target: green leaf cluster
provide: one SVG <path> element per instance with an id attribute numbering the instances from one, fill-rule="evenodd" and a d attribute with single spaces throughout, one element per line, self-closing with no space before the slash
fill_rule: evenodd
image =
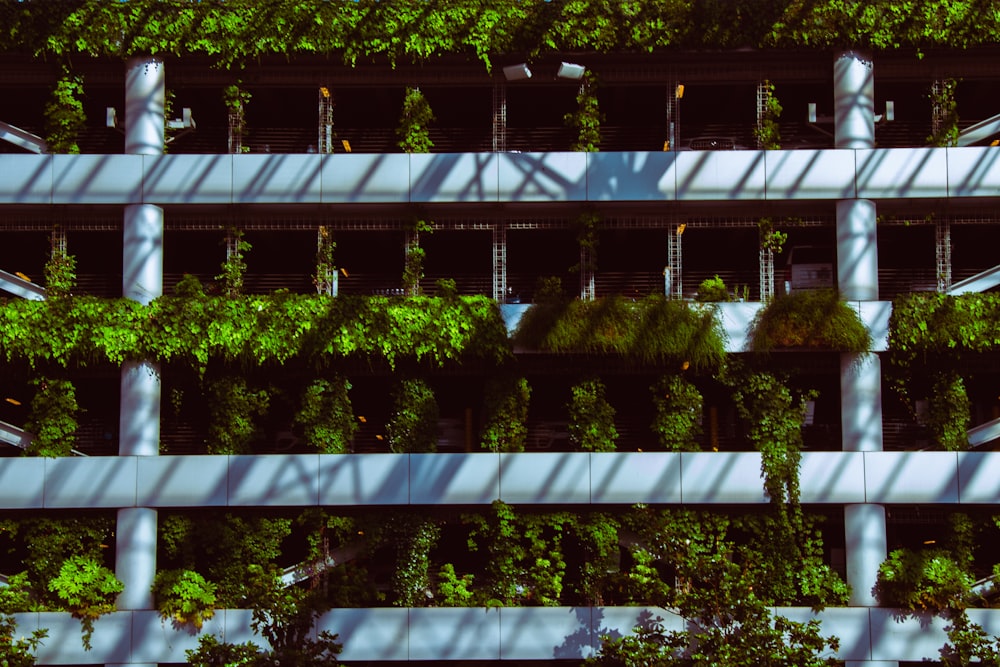
<path id="1" fill-rule="evenodd" d="M 614 423 L 615 411 L 605 398 L 605 385 L 599 378 L 590 378 L 571 387 L 571 398 L 568 405 L 568 434 L 570 443 L 581 450 L 603 452 L 615 451 L 618 434 Z"/>
<path id="2" fill-rule="evenodd" d="M 189 624 L 200 630 L 205 620 L 213 617 L 216 603 L 215 586 L 194 570 L 180 569 L 162 570 L 156 573 L 152 588 L 158 611 L 164 619 L 170 618 L 180 623 Z"/>
<path id="3" fill-rule="evenodd" d="M 917 611 L 932 611 L 937 612 L 964 607 L 973 583 L 972 577 L 964 567 L 956 561 L 948 550 L 938 549 L 928 549 L 917 551 L 906 549 L 896 549 L 891 552 L 886 560 L 880 565 L 875 591 L 882 604 Z"/>
<path id="4" fill-rule="evenodd" d="M 312 382 L 306 389 L 302 398 L 300 410 L 294 416 L 294 423 L 304 428 L 306 444 L 322 453 L 332 454 L 347 453 L 358 427 L 348 392 L 352 385 L 341 375 L 335 375 L 329 379 L 319 379 Z"/>
<path id="5" fill-rule="evenodd" d="M 405 93 L 400 120 L 396 131 L 399 148 L 406 153 L 430 153 L 434 144 L 430 137 L 429 129 L 430 125 L 435 119 L 432 109 L 420 89 L 416 87 L 407 87 Z"/>
<path id="6" fill-rule="evenodd" d="M 485 450 L 496 452 L 519 452 L 524 451 L 527 434 L 527 422 L 531 391 L 527 378 L 500 375 L 491 378 L 486 387 L 484 402 L 485 423 L 480 440 L 480 446 Z"/>
<path id="7" fill-rule="evenodd" d="M 669 300 L 662 296 L 654 295 L 634 301 L 615 296 L 591 301 L 574 301 L 556 300 L 536 302 L 526 311 L 515 335 L 515 344 L 522 347 L 557 353 L 617 354 L 640 363 L 687 363 L 699 370 L 720 368 L 725 358 L 723 333 L 712 309 Z"/>
<path id="8" fill-rule="evenodd" d="M 257 430 L 254 419 L 266 413 L 270 399 L 268 391 L 249 388 L 244 377 L 227 376 L 209 381 L 206 393 L 208 401 L 209 421 L 206 443 L 208 454 L 227 454 L 232 455 L 249 453 L 249 446 Z"/>
<path id="9" fill-rule="evenodd" d="M 26 430 L 34 435 L 26 450 L 29 455 L 51 457 L 70 456 L 75 442 L 75 436 L 78 425 L 77 416 L 80 412 L 76 398 L 74 385 L 68 379 L 42 377 L 31 382 L 37 389 L 32 401 L 29 415 L 25 425 Z"/>
<path id="10" fill-rule="evenodd" d="M 418 378 L 408 378 L 400 381 L 393 393 L 393 411 L 386 428 L 390 449 L 397 453 L 408 453 L 431 452 L 436 451 L 439 410 L 433 390 L 425 380 Z"/>
<path id="11" fill-rule="evenodd" d="M 766 352 L 783 348 L 824 348 L 845 352 L 863 352 L 871 349 L 871 337 L 857 313 L 838 297 L 837 292 L 830 290 L 807 290 L 777 297 L 758 313 L 751 327 L 751 346 L 754 352 Z"/>
<path id="12" fill-rule="evenodd" d="M 65 71 L 57 81 L 49 99 L 44 108 L 45 128 L 47 149 L 49 153 L 72 154 L 79 154 L 80 150 L 77 141 L 79 133 L 84 127 L 86 119 L 82 103 L 83 89 L 83 77 Z"/>
<path id="13" fill-rule="evenodd" d="M 598 152 L 601 141 L 601 124 L 604 118 L 599 109 L 599 101 L 596 93 L 597 83 L 595 75 L 589 69 L 584 75 L 576 98 L 577 110 L 564 116 L 564 123 L 576 131 L 577 135 L 574 141 L 571 145 L 570 150 L 578 152 Z"/>
<path id="14" fill-rule="evenodd" d="M 102 364 L 119 365 L 128 358 L 185 363 L 204 373 L 210 360 L 223 363 L 280 364 L 295 359 L 322 367 L 336 358 L 383 359 L 393 368 L 402 358 L 439 365 L 473 355 L 498 362 L 510 357 L 510 347 L 498 306 L 488 297 L 431 298 L 337 297 L 280 293 L 267 296 L 219 297 L 160 297 L 145 308 L 133 300 L 80 297 L 42 301 L 0 299 L 0 359 L 25 361 L 32 367 L 48 364 L 60 366 Z"/>
<path id="15" fill-rule="evenodd" d="M 894 364 L 905 365 L 934 363 L 945 357 L 949 364 L 966 354 L 992 351 L 1000 345 L 1000 293 L 972 293 L 955 296 L 922 292 L 903 295 L 894 300 L 889 325 L 889 347 Z"/>
<path id="16" fill-rule="evenodd" d="M 115 577 L 114 573 L 95 559 L 80 555 L 72 555 L 62 563 L 58 575 L 48 582 L 48 587 L 75 617 L 80 619 L 83 629 L 82 642 L 85 649 L 90 651 L 94 621 L 102 615 L 114 611 L 116 596 L 124 590 L 124 585 Z"/>
<path id="17" fill-rule="evenodd" d="M 695 451 L 699 449 L 694 439 L 702 432 L 701 424 L 703 404 L 702 395 L 692 383 L 680 375 L 668 375 L 662 377 L 649 388 L 652 393 L 655 412 L 652 429 L 660 446 L 667 451 Z"/>

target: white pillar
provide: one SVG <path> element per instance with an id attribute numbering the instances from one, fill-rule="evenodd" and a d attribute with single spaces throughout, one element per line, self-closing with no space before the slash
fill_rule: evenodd
<path id="1" fill-rule="evenodd" d="M 156 509 L 138 507 L 120 509 L 117 514 L 116 545 L 116 574 L 125 586 L 116 604 L 120 610 L 147 610 L 155 608 L 151 588 L 156 572 L 157 515 Z M 123 296 L 147 305 L 162 293 L 163 211 L 157 206 L 141 204 L 125 207 L 123 224 Z M 119 454 L 125 456 L 155 456 L 159 452 L 161 387 L 158 364 L 147 361 L 130 362 L 123 364 L 121 374 Z M 132 58 L 126 65 L 126 154 L 162 155 L 164 146 L 164 70 L 162 61 L 154 58 Z"/>
<path id="2" fill-rule="evenodd" d="M 869 200 L 850 199 L 837 201 L 836 220 L 838 287 L 841 298 L 853 301 L 878 300 L 878 272 L 875 204 Z M 840 365 L 842 445 L 845 451 L 881 451 L 883 445 L 880 361 L 875 353 L 841 354 Z M 869 149 L 874 147 L 874 85 L 873 64 L 870 57 L 855 50 L 838 53 L 834 61 L 835 147 L 839 149 Z M 873 593 L 879 566 L 887 556 L 886 515 L 884 506 L 875 504 L 853 504 L 844 507 L 847 580 L 852 590 L 849 602 L 851 606 L 872 607 L 878 604 Z M 895 667 L 896 662 L 850 661 L 848 667 Z"/>

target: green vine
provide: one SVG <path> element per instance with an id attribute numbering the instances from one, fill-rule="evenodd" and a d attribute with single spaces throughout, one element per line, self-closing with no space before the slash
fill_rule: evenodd
<path id="1" fill-rule="evenodd" d="M 38 378 L 31 383 L 37 388 L 31 403 L 30 412 L 24 428 L 34 436 L 26 451 L 31 456 L 57 457 L 70 456 L 76 441 L 77 415 L 81 412 L 76 399 L 74 386 L 70 380 L 54 378 Z"/>
<path id="2" fill-rule="evenodd" d="M 77 154 L 81 151 L 77 142 L 80 131 L 84 128 L 86 119 L 81 98 L 83 94 L 83 77 L 65 71 L 57 81 L 49 99 L 44 108 L 46 142 L 49 153 Z"/>
<path id="3" fill-rule="evenodd" d="M 496 452 L 519 452 L 524 451 L 527 434 L 527 421 L 531 390 L 526 378 L 501 376 L 490 379 L 485 391 L 484 408 L 486 424 L 483 429 L 480 444 L 484 450 Z"/>
<path id="4" fill-rule="evenodd" d="M 46 298 L 56 298 L 69 296 L 76 283 L 76 260 L 75 256 L 68 254 L 63 244 L 58 241 L 62 232 L 58 229 L 54 229 L 51 235 L 51 254 L 44 267 L 44 276 L 46 287 Z"/>
<path id="5" fill-rule="evenodd" d="M 774 222 L 771 218 L 765 217 L 758 220 L 759 243 L 761 248 L 772 252 L 776 254 L 781 252 L 788 238 L 788 234 L 775 229 Z"/>
<path id="6" fill-rule="evenodd" d="M 337 267 L 335 263 L 334 256 L 336 245 L 329 227 L 321 225 L 318 230 L 316 260 L 316 271 L 313 277 L 313 282 L 318 294 L 331 294 L 336 277 Z"/>
<path id="7" fill-rule="evenodd" d="M 775 95 L 775 85 L 767 79 L 762 85 L 766 92 L 764 110 L 757 126 L 754 130 L 754 134 L 758 147 L 767 150 L 776 150 L 781 148 L 780 127 L 778 121 L 783 110 L 782 106 Z"/>
<path id="8" fill-rule="evenodd" d="M 618 434 L 614 424 L 615 409 L 605 400 L 605 387 L 601 379 L 593 378 L 578 383 L 571 388 L 571 399 L 568 405 L 569 417 L 568 428 L 569 442 L 579 450 L 587 451 L 606 452 L 615 451 Z"/>
<path id="9" fill-rule="evenodd" d="M 407 249 L 404 262 L 404 268 L 402 276 L 402 282 L 404 293 L 410 296 L 417 296 L 421 294 L 420 282 L 424 276 L 424 262 L 426 255 L 426 251 L 416 243 L 412 243 Z"/>
<path id="10" fill-rule="evenodd" d="M 304 428 L 306 444 L 322 453 L 334 454 L 348 452 L 358 425 L 353 413 L 349 392 L 351 385 L 344 377 L 334 376 L 330 380 L 324 379 L 315 380 L 306 389 L 303 395 L 299 412 L 295 414 L 294 422 Z"/>
<path id="11" fill-rule="evenodd" d="M 245 254 L 250 251 L 252 247 L 250 243 L 243 240 L 244 232 L 236 227 L 229 227 L 227 231 L 227 242 L 230 246 L 227 250 L 227 257 L 221 265 L 221 273 L 214 278 L 222 283 L 223 293 L 230 298 L 240 296 L 243 292 L 244 281 L 247 269 Z"/>
<path id="12" fill-rule="evenodd" d="M 701 394 L 695 386 L 680 375 L 670 375 L 660 378 L 651 388 L 655 413 L 652 428 L 660 446 L 669 451 L 699 451 L 695 438 L 702 433 L 701 423 L 703 403 Z"/>
<path id="13" fill-rule="evenodd" d="M 569 150 L 579 152 L 598 152 L 601 141 L 601 124 L 605 117 L 600 113 L 598 98 L 596 93 L 597 83 L 596 76 L 588 70 L 584 75 L 577 94 L 576 101 L 578 106 L 577 110 L 564 116 L 564 124 L 576 130 L 577 135 Z"/>
<path id="14" fill-rule="evenodd" d="M 935 380 L 927 416 L 927 423 L 936 443 L 946 451 L 963 451 L 969 448 L 967 431 L 970 423 L 971 406 L 962 377 L 952 370 L 940 373 Z"/>
<path id="15" fill-rule="evenodd" d="M 433 390 L 427 382 L 421 379 L 413 378 L 401 380 L 393 394 L 393 413 L 386 427 L 390 449 L 397 453 L 432 452 L 436 450 L 439 413 Z"/>
<path id="16" fill-rule="evenodd" d="M 210 415 L 206 442 L 208 454 L 246 454 L 250 452 L 250 445 L 258 431 L 254 419 L 266 413 L 269 403 L 269 395 L 266 390 L 250 390 L 242 377 L 223 377 L 209 382 L 206 391 Z"/>
<path id="17" fill-rule="evenodd" d="M 407 87 L 405 93 L 400 121 L 396 131 L 399 149 L 407 153 L 429 153 L 434 145 L 430 137 L 429 126 L 435 119 L 433 112 L 425 97 L 418 87 Z"/>
<path id="18" fill-rule="evenodd" d="M 939 83 L 937 93 L 933 89 L 928 95 L 933 105 L 937 110 L 937 116 L 934 120 L 934 130 L 927 138 L 928 143 L 933 146 L 944 147 L 956 146 L 959 136 L 958 113 L 955 95 L 957 89 L 958 81 L 954 79 L 948 79 Z"/>
<path id="19" fill-rule="evenodd" d="M 409 520 L 399 519 L 395 521 L 395 541 L 397 549 L 396 567 L 392 576 L 392 587 L 396 594 L 395 605 L 403 607 L 414 607 L 427 606 L 431 600 L 432 592 L 429 572 L 430 564 L 430 552 L 436 545 L 440 536 L 440 527 L 431 520 L 415 518 Z"/>
<path id="20" fill-rule="evenodd" d="M 229 114 L 237 120 L 231 131 L 236 135 L 231 140 L 238 138 L 238 144 L 231 146 L 231 152 L 248 153 L 250 147 L 242 145 L 242 137 L 247 129 L 245 110 L 252 96 L 250 92 L 241 87 L 241 81 L 224 87 L 222 95 L 224 104 Z"/>

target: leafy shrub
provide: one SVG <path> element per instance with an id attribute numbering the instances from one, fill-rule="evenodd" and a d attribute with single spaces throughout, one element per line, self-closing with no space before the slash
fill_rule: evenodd
<path id="1" fill-rule="evenodd" d="M 216 586 L 194 571 L 183 569 L 158 571 L 151 589 L 156 599 L 157 608 L 163 618 L 171 618 L 181 623 L 188 623 L 200 630 L 204 621 L 213 617 L 216 600 Z"/>
<path id="2" fill-rule="evenodd" d="M 702 404 L 702 396 L 694 385 L 679 375 L 662 376 L 651 388 L 655 412 L 652 428 L 660 446 L 669 451 L 698 451 L 695 439 L 701 432 Z"/>
<path id="3" fill-rule="evenodd" d="M 482 448 L 494 452 L 520 452 L 524 450 L 527 433 L 527 421 L 531 389 L 526 378 L 522 377 L 514 378 L 498 377 L 492 379 L 487 385 L 485 395 L 485 406 L 486 422 L 480 442 Z"/>
<path id="4" fill-rule="evenodd" d="M 781 348 L 825 348 L 846 352 L 864 352 L 871 348 L 870 335 L 856 313 L 831 290 L 807 290 L 777 297 L 759 312 L 751 328 L 751 343 L 753 351 L 764 352 Z"/>
<path id="5" fill-rule="evenodd" d="M 707 278 L 700 283 L 695 296 L 696 300 L 700 302 L 727 302 L 733 300 L 723 280 L 717 274 L 711 278 Z"/>
<path id="6" fill-rule="evenodd" d="M 38 388 L 32 400 L 26 428 L 33 436 L 26 453 L 36 456 L 57 457 L 70 456 L 76 441 L 76 432 L 78 425 L 77 416 L 80 411 L 75 395 L 74 385 L 69 380 L 53 378 L 38 378 L 31 383 Z"/>
<path id="7" fill-rule="evenodd" d="M 61 566 L 58 576 L 48 582 L 48 587 L 75 617 L 81 620 L 83 631 L 82 641 L 85 649 L 90 650 L 94 621 L 102 615 L 114 611 L 116 596 L 124 590 L 122 582 L 117 579 L 112 571 L 91 558 L 75 555 L 66 559 Z"/>

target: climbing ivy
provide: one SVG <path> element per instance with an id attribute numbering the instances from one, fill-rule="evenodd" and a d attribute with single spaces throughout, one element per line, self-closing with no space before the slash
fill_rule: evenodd
<path id="1" fill-rule="evenodd" d="M 221 283 L 223 292 L 227 297 L 232 298 L 239 296 L 243 293 L 244 282 L 247 266 L 245 259 L 245 253 L 249 252 L 252 248 L 251 244 L 243 240 L 245 232 L 235 227 L 229 227 L 227 231 L 227 245 L 231 243 L 231 249 L 227 248 L 227 256 L 221 265 L 221 273 L 214 278 Z"/>
<path id="2" fill-rule="evenodd" d="M 37 388 L 31 402 L 30 411 L 25 426 L 26 430 L 32 434 L 32 439 L 26 450 L 29 455 L 51 457 L 69 456 L 75 444 L 78 424 L 77 417 L 80 411 L 76 398 L 74 385 L 67 379 L 45 377 L 36 379 L 31 384 Z"/>
<path id="3" fill-rule="evenodd" d="M 437 444 L 437 430 L 439 415 L 438 407 L 433 390 L 426 381 L 418 378 L 408 378 L 400 381 L 392 395 L 393 405 L 393 413 L 386 427 L 390 449 L 394 452 L 401 453 L 434 452 Z"/>
<path id="4" fill-rule="evenodd" d="M 51 234 L 51 254 L 44 267 L 44 276 L 46 288 L 46 298 L 56 298 L 69 296 L 76 283 L 76 260 L 75 256 L 68 254 L 65 248 L 58 240 L 61 232 L 57 227 Z"/>
<path id="5" fill-rule="evenodd" d="M 214 616 L 216 600 L 215 586 L 196 571 L 184 569 L 174 570 L 162 570 L 156 573 L 152 588 L 152 592 L 155 598 L 157 609 L 163 619 L 171 619 L 179 623 L 191 625 L 200 630 L 204 622 Z"/>
<path id="6" fill-rule="evenodd" d="M 693 384 L 680 375 L 669 375 L 661 378 L 649 388 L 652 393 L 655 412 L 652 428 L 660 446 L 669 451 L 696 451 L 700 449 L 694 439 L 701 434 L 702 404 L 702 396 Z"/>
<path id="7" fill-rule="evenodd" d="M 489 381 L 485 390 L 484 409 L 486 416 L 480 444 L 483 449 L 495 452 L 519 452 L 524 450 L 527 433 L 527 421 L 531 390 L 526 378 L 522 377 L 496 376 Z"/>
<path id="8" fill-rule="evenodd" d="M 571 398 L 568 404 L 568 434 L 570 443 L 577 448 L 586 451 L 608 452 L 615 451 L 618 434 L 614 424 L 615 409 L 606 401 L 604 384 L 599 378 L 590 378 L 571 387 Z"/>
<path id="9" fill-rule="evenodd" d="M 83 94 L 83 78 L 65 69 L 58 80 L 44 109 L 46 140 L 48 152 L 55 153 L 78 154 L 80 150 L 77 140 L 80 132 L 84 127 L 86 119 L 81 98 Z"/>
<path id="10" fill-rule="evenodd" d="M 358 425 L 353 413 L 352 406 L 348 393 L 351 387 L 350 383 L 342 376 L 336 375 L 329 379 L 319 379 L 312 382 L 306 389 L 302 397 L 300 410 L 295 415 L 294 422 L 304 428 L 306 444 L 320 452 L 331 454 L 348 452 Z"/>
<path id="11" fill-rule="evenodd" d="M 598 98 L 596 93 L 597 83 L 596 77 L 589 69 L 583 76 L 576 98 L 578 107 L 576 111 L 564 115 L 564 123 L 576 131 L 577 135 L 570 147 L 570 150 L 580 152 L 598 152 L 601 141 L 600 126 L 605 117 L 600 113 Z"/>
<path id="12" fill-rule="evenodd" d="M 398 146 L 405 153 L 429 153 L 434 145 L 430 137 L 429 126 L 435 119 L 433 112 L 425 97 L 418 87 L 407 87 L 405 92 L 400 120 L 396 131 L 398 139 Z"/>
<path id="13" fill-rule="evenodd" d="M 757 126 L 754 130 L 754 134 L 758 147 L 767 150 L 776 150 L 781 148 L 780 127 L 778 121 L 783 110 L 782 106 L 775 94 L 775 85 L 769 81 L 764 81 L 763 86 L 765 93 L 765 105 Z"/>
<path id="14" fill-rule="evenodd" d="M 262 389 L 257 390 L 249 388 L 244 378 L 228 376 L 208 381 L 206 391 L 209 413 L 209 421 L 206 442 L 208 454 L 250 454 L 250 445 L 257 431 L 256 418 L 266 413 L 270 399 L 268 392 Z"/>
<path id="15" fill-rule="evenodd" d="M 969 428 L 971 409 L 963 378 L 953 370 L 940 372 L 934 382 L 927 417 L 927 424 L 936 443 L 944 449 L 950 451 L 961 451 L 969 448 L 969 444 L 967 432 Z"/>

